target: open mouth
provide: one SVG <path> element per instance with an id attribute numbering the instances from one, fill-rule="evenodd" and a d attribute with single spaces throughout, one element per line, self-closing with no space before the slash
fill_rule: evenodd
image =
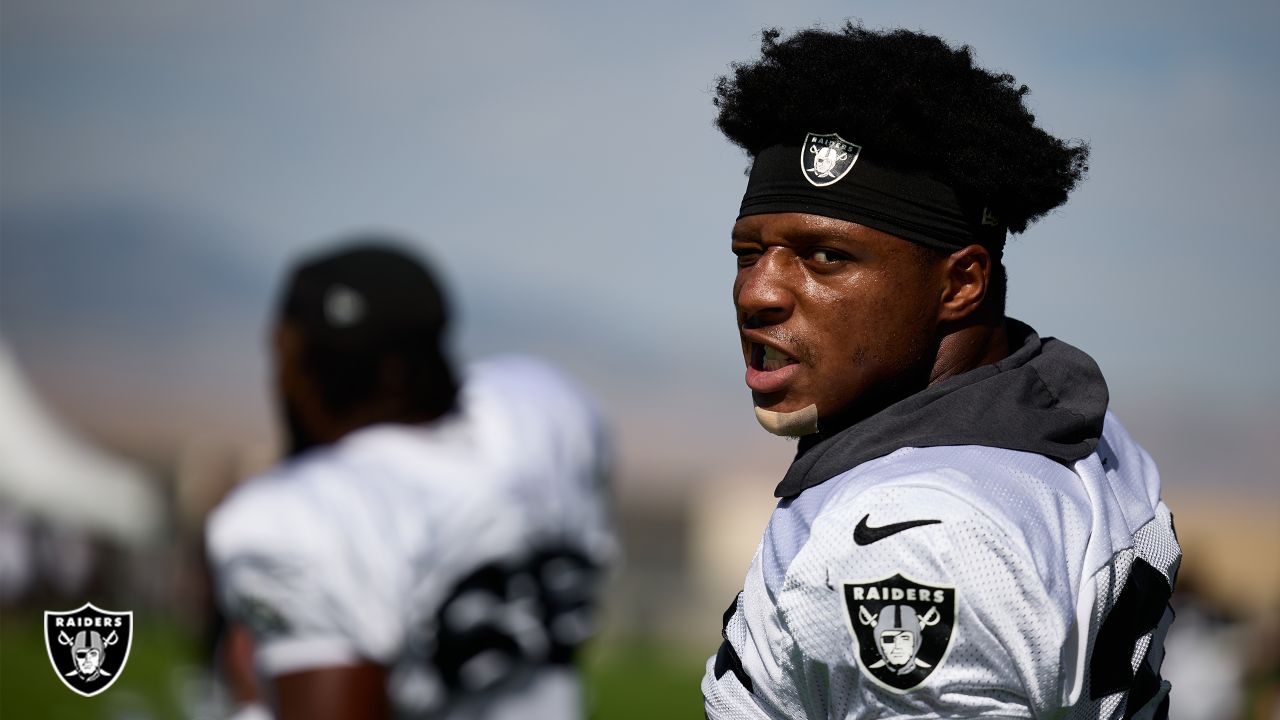
<path id="1" fill-rule="evenodd" d="M 798 362 L 796 359 L 772 347 L 757 343 L 750 343 L 751 354 L 750 355 L 749 366 L 756 370 L 767 372 L 775 371 Z"/>
<path id="2" fill-rule="evenodd" d="M 792 381 L 794 376 L 800 369 L 799 361 L 780 350 L 760 343 L 749 342 L 749 353 L 745 381 L 748 386 L 757 396 L 758 403 L 762 394 L 766 396 L 785 391 Z"/>

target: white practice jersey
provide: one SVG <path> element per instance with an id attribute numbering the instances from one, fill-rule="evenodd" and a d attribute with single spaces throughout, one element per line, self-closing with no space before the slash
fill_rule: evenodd
<path id="1" fill-rule="evenodd" d="M 581 394 L 556 372 L 532 360 L 512 358 L 479 363 L 467 370 L 456 413 L 426 425 L 381 424 L 358 430 L 334 445 L 313 450 L 237 488 L 208 520 L 207 543 L 221 602 L 229 617 L 246 625 L 255 639 L 259 670 L 270 677 L 370 660 L 388 667 L 388 691 L 398 717 L 524 718 L 580 718 L 581 695 L 571 663 L 573 648 L 588 634 L 603 571 L 617 553 L 606 510 L 603 435 L 597 415 Z"/>
<path id="2" fill-rule="evenodd" d="M 743 591 L 726 613 L 722 650 L 708 662 L 703 687 L 707 716 L 713 719 L 986 717 L 991 718 L 1151 718 L 1166 713 L 1169 688 L 1159 677 L 1164 634 L 1173 616 L 1167 604 L 1181 555 L 1153 462 L 1108 412 L 1097 451 L 1068 466 L 1034 453 L 971 445 L 903 449 L 864 463 L 779 503 L 748 571 Z"/>

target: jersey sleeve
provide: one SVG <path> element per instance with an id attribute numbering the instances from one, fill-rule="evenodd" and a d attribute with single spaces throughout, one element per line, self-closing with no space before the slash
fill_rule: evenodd
<path id="1" fill-rule="evenodd" d="M 838 492 L 814 512 L 779 510 L 770 524 L 734 615 L 726 624 L 726 641 L 735 651 L 753 687 L 724 689 L 725 675 L 717 679 L 708 696 L 708 716 L 729 718 L 910 716 L 1021 717 L 1046 715 L 1063 706 L 1064 668 L 1075 668 L 1075 604 L 1065 570 L 1048 550 L 1037 554 L 1037 542 L 1054 537 L 1051 527 L 1030 540 L 1023 525 L 981 500 L 955 491 L 965 479 L 925 475 L 882 483 L 842 498 Z M 713 698 L 726 706 L 713 709 Z"/>
<path id="2" fill-rule="evenodd" d="M 778 614 L 758 605 L 745 603 L 744 598 L 752 586 L 749 574 L 747 588 L 736 596 L 724 614 L 722 626 L 722 641 L 716 653 L 707 661 L 702 684 L 705 714 L 708 720 L 783 720 L 794 717 L 805 717 L 788 684 L 787 674 L 773 651 L 795 646 Z M 758 555 L 751 569 L 756 570 Z"/>
<path id="3" fill-rule="evenodd" d="M 324 524 L 306 518 L 302 509 L 271 502 L 270 493 L 243 493 L 215 511 L 206 528 L 208 552 L 217 587 L 219 605 L 230 620 L 243 624 L 254 638 L 256 661 L 261 671 L 271 677 L 308 670 L 352 664 L 363 661 L 388 662 L 399 647 L 401 630 L 393 625 L 399 612 L 377 578 L 355 579 L 342 559 L 343 551 Z"/>
<path id="4" fill-rule="evenodd" d="M 795 609 L 787 618 L 801 645 L 831 652 L 802 611 L 811 604 L 823 604 L 838 612 L 843 625 L 844 650 L 838 656 L 860 703 L 943 714 L 1040 715 L 1062 706 L 1065 668 L 1075 667 L 1071 642 L 1076 607 L 1065 563 L 1056 562 L 1054 547 L 1066 541 L 1051 522 L 1028 529 L 1023 516 L 1010 517 L 1007 503 L 964 492 L 966 478 L 929 476 L 883 484 L 840 503 L 815 526 L 810 557 L 803 560 L 783 590 L 796 596 Z M 1012 504 L 1027 516 L 1043 517 L 1043 508 Z"/>

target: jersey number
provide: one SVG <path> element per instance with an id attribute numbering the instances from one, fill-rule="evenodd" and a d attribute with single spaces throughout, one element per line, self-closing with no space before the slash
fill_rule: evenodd
<path id="1" fill-rule="evenodd" d="M 1097 634 L 1090 669 L 1091 697 L 1095 700 L 1123 690 L 1129 691 L 1124 720 L 1128 720 L 1160 691 L 1161 683 L 1158 668 L 1152 667 L 1145 654 L 1140 660 L 1137 673 L 1133 669 L 1133 659 L 1140 639 L 1157 628 L 1168 607 L 1172 589 L 1165 576 L 1139 557 L 1134 561 L 1125 585 Z M 1169 712 L 1167 696 L 1154 716 L 1158 720 L 1164 720 Z"/>
<path id="2" fill-rule="evenodd" d="M 573 549 L 555 548 L 538 551 L 521 563 L 494 563 L 480 568 L 462 580 L 444 601 L 438 615 L 433 663 L 448 688 L 469 693 L 482 691 L 504 680 L 517 666 L 542 663 L 565 664 L 572 662 L 576 649 L 589 634 L 599 570 L 588 558 Z"/>

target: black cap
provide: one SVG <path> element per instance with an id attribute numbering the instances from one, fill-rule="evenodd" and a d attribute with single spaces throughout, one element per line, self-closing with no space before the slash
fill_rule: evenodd
<path id="1" fill-rule="evenodd" d="M 406 341 L 421 341 L 425 335 L 437 340 L 447 324 L 449 312 L 441 286 L 426 264 L 382 237 L 359 237 L 344 243 L 340 249 L 305 259 L 295 266 L 283 298 L 281 318 L 297 325 L 310 340 L 338 347 L 392 347 Z"/>

